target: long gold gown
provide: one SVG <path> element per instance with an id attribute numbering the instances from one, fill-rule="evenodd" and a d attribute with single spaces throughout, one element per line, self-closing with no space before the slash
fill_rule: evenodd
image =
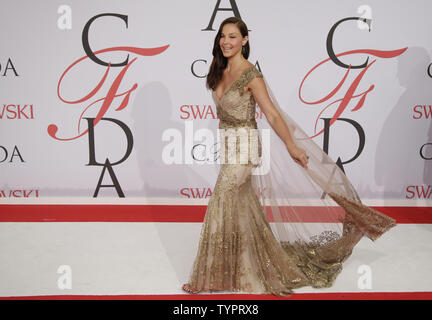
<path id="1" fill-rule="evenodd" d="M 342 264 L 350 255 L 355 244 L 365 235 L 374 240 L 395 225 L 395 220 L 362 204 L 353 190 L 326 188 L 326 192 L 340 207 L 345 216 L 336 218 L 342 227 L 340 234 L 326 229 L 313 237 L 311 241 L 284 241 L 276 238 L 265 213 L 267 211 L 252 184 L 252 172 L 258 165 L 249 153 L 246 163 L 222 163 L 212 196 L 209 201 L 202 227 L 197 253 L 193 264 L 188 283 L 183 286 L 183 290 L 192 293 L 221 291 L 272 294 L 279 296 L 292 295 L 294 287 L 311 286 L 317 288 L 330 287 L 342 269 Z M 246 85 L 256 77 L 263 77 L 262 73 L 254 67 L 249 67 L 225 92 L 220 100 L 214 91 L 212 92 L 220 122 L 219 129 L 257 129 L 256 114 L 256 103 L 252 94 L 245 91 Z M 317 170 L 308 172 L 322 189 L 327 187 L 325 180 L 330 174 L 320 176 L 321 164 L 314 160 L 314 151 L 320 158 L 324 157 L 321 149 L 311 150 L 310 146 L 298 144 L 312 156 L 310 166 L 317 162 Z M 230 142 L 225 143 L 225 155 L 239 157 L 243 151 L 238 140 L 237 145 L 230 149 Z M 249 148 L 253 142 L 258 144 L 257 153 L 262 156 L 261 138 L 250 138 L 245 142 Z M 287 213 L 303 217 L 294 206 L 285 206 Z M 346 176 L 338 170 L 341 178 L 350 186 Z M 280 206 L 268 205 L 273 209 L 280 213 Z M 300 230 L 301 225 L 293 223 L 295 230 Z M 287 152 L 285 160 L 293 163 Z"/>

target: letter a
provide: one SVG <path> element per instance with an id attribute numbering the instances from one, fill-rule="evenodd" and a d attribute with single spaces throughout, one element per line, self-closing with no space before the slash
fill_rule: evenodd
<path id="1" fill-rule="evenodd" d="M 236 0 L 229 0 L 231 7 L 229 8 L 221 8 L 220 6 L 221 0 L 218 0 L 216 4 L 209 22 L 209 24 L 207 27 L 207 28 L 200 30 L 203 31 L 216 31 L 213 29 L 213 25 L 216 15 L 216 13 L 219 11 L 231 11 L 233 12 L 233 16 L 240 18 L 241 18 L 239 10 L 235 1 Z"/>
<path id="2" fill-rule="evenodd" d="M 97 197 L 100 188 L 103 187 L 115 187 L 116 190 L 119 196 L 120 197 L 124 198 L 125 197 L 120 185 L 116 177 L 111 164 L 107 158 L 102 171 L 93 197 Z M 113 183 L 112 185 L 103 185 L 101 184 L 103 179 L 104 174 L 106 169 L 108 169 L 109 174 Z"/>

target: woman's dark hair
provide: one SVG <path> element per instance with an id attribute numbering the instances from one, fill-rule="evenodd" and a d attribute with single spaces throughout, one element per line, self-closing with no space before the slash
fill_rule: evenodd
<path id="1" fill-rule="evenodd" d="M 248 36 L 248 29 L 246 25 L 240 18 L 235 17 L 231 17 L 224 20 L 221 24 L 214 40 L 214 44 L 212 52 L 213 56 L 213 60 L 210 67 L 207 77 L 206 85 L 208 89 L 215 90 L 217 85 L 222 78 L 223 72 L 227 65 L 227 58 L 223 56 L 223 54 L 219 44 L 223 27 L 226 24 L 231 23 L 235 24 L 238 28 L 243 37 Z M 249 41 L 247 41 L 244 47 L 245 51 L 243 55 L 245 59 L 248 59 L 250 50 Z"/>

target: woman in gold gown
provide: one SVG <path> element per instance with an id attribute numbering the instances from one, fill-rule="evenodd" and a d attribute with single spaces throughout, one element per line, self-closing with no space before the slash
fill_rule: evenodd
<path id="1" fill-rule="evenodd" d="M 231 17 L 223 21 L 215 38 L 213 50 L 213 59 L 207 79 L 207 87 L 212 90 L 212 95 L 216 105 L 221 135 L 221 168 L 205 214 L 197 252 L 188 281 L 182 288 L 189 293 L 224 291 L 272 294 L 279 296 L 291 295 L 296 287 L 309 286 L 317 288 L 330 287 L 342 269 L 342 264 L 351 254 L 353 248 L 364 235 L 373 241 L 395 225 L 395 220 L 363 204 L 345 174 L 325 152 L 312 141 L 296 123 L 282 111 L 261 72 L 247 60 L 249 53 L 248 29 L 241 19 Z M 265 116 L 262 127 L 271 127 L 277 136 L 260 136 L 256 116 L 257 103 Z M 262 143 L 263 138 L 267 139 L 267 144 Z"/>

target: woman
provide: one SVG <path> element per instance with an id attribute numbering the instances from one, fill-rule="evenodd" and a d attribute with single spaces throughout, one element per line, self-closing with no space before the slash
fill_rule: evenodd
<path id="1" fill-rule="evenodd" d="M 356 192 L 342 170 L 311 140 L 295 122 L 280 109 L 262 73 L 247 61 L 249 54 L 248 28 L 241 19 L 231 17 L 222 22 L 214 42 L 213 59 L 207 79 L 207 87 L 211 89 L 220 121 L 222 164 L 212 196 L 209 201 L 201 232 L 198 250 L 191 272 L 189 282 L 183 285 L 183 290 L 189 293 L 221 291 L 263 293 L 285 296 L 292 294 L 292 289 L 304 286 L 319 288 L 331 286 L 342 268 L 342 264 L 350 255 L 353 248 L 363 235 L 375 240 L 396 224 L 393 219 L 362 204 Z M 268 149 L 261 142 L 256 119 L 256 103 L 264 114 L 268 125 L 279 136 L 267 143 Z M 284 148 L 288 151 L 284 155 L 280 151 Z"/>

